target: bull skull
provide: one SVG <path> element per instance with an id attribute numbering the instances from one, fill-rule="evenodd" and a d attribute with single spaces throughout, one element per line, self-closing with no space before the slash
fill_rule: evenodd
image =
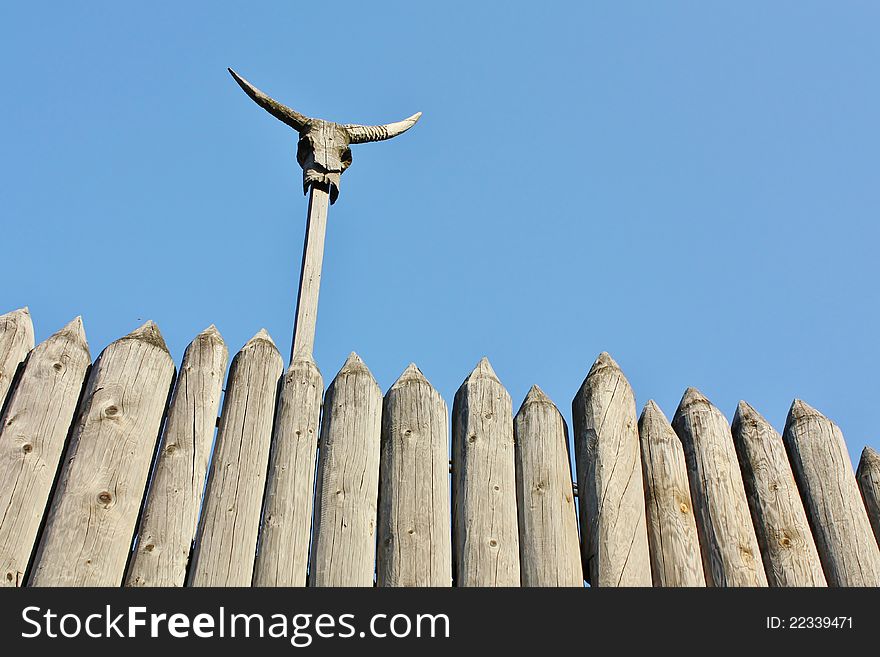
<path id="1" fill-rule="evenodd" d="M 275 117 L 296 130 L 300 134 L 297 151 L 297 161 L 303 169 L 303 187 L 305 194 L 312 185 L 325 186 L 329 191 L 331 205 L 338 197 L 341 175 L 351 164 L 352 160 L 350 145 L 390 139 L 408 130 L 420 119 L 421 111 L 401 121 L 384 125 L 369 126 L 353 124 L 341 124 L 305 116 L 271 98 L 245 80 L 230 68 L 229 72 L 249 97 Z"/>

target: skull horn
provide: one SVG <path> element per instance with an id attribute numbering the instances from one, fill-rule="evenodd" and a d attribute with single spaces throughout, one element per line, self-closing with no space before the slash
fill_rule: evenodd
<path id="1" fill-rule="evenodd" d="M 385 140 L 392 138 L 410 129 L 419 119 L 423 113 L 419 112 L 403 120 L 398 122 L 383 125 L 369 126 L 349 124 L 343 126 L 349 136 L 351 144 L 357 144 Z"/>
<path id="2" fill-rule="evenodd" d="M 252 85 L 246 80 L 238 75 L 234 70 L 228 68 L 229 72 L 245 93 L 261 107 L 278 119 L 299 132 L 307 130 L 311 122 L 309 118 L 282 104 L 276 101 Z"/>

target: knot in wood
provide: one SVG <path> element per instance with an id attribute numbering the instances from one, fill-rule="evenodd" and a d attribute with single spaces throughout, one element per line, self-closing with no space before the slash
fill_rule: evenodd
<path id="1" fill-rule="evenodd" d="M 113 498 L 112 494 L 108 491 L 102 491 L 97 497 L 98 501 L 105 506 L 110 504 L 113 502 Z"/>

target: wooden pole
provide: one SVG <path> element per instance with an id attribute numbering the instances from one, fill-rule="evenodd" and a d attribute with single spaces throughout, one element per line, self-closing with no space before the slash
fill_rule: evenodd
<path id="1" fill-rule="evenodd" d="M 379 586 L 407 586 L 411 587 L 452 586 L 448 460 L 448 416 L 446 403 L 414 364 L 410 364 L 388 391 L 383 402 L 378 525 L 377 581 Z"/>
<path id="2" fill-rule="evenodd" d="M 122 581 L 154 453 L 174 376 L 174 364 L 157 326 L 150 322 L 108 346 L 99 357 L 91 371 L 30 577 L 30 584 L 36 586 L 119 586 Z"/>
<path id="3" fill-rule="evenodd" d="M 584 581 L 582 570 L 568 446 L 567 430 L 563 418 L 555 405 L 536 384 L 531 388 L 514 420 L 514 431 L 518 521 L 522 586 L 537 587 L 583 587 Z"/>
<path id="4" fill-rule="evenodd" d="M 21 586 L 38 533 L 83 385 L 91 360 L 81 320 L 78 316 L 58 332 L 37 346 L 28 357 L 18 385 L 11 393 L 5 416 L 0 419 L 0 508 L 12 511 L 0 514 L 0 586 Z"/>
<path id="5" fill-rule="evenodd" d="M 880 586 L 880 549 L 873 535 L 867 513 L 859 492 L 852 465 L 841 430 L 832 422 L 816 410 L 800 400 L 795 400 L 789 412 L 783 438 L 816 543 L 828 586 Z"/>
<path id="6" fill-rule="evenodd" d="M 764 570 L 733 442 L 729 424 L 721 412 L 695 388 L 688 388 L 684 394 L 671 424 L 682 442 L 686 459 L 691 496 L 695 510 L 707 585 L 721 587 L 746 586 L 768 586 Z"/>
<path id="7" fill-rule="evenodd" d="M 315 514 L 315 523 L 310 570 L 310 583 L 314 586 L 373 586 L 375 568 L 377 507 L 381 429 L 382 394 L 370 371 L 357 354 L 352 353 L 328 388 L 321 430 L 320 457 Z"/>
<path id="8" fill-rule="evenodd" d="M 651 586 L 652 580 L 646 525 L 646 514 L 634 394 L 617 363 L 604 351 L 594 363 L 572 403 L 584 571 L 592 586 Z"/>
<path id="9" fill-rule="evenodd" d="M 641 448 L 647 519 L 647 529 L 651 559 L 651 569 L 653 584 L 658 587 L 705 587 L 705 582 L 695 518 L 689 488 L 686 463 L 682 445 L 664 414 L 654 401 L 649 401 L 643 409 L 638 425 Z"/>
<path id="10" fill-rule="evenodd" d="M 452 436 L 453 563 L 456 586 L 520 586 L 520 572 L 512 410 L 511 398 L 499 380 L 487 359 L 483 358 L 461 385 L 455 396 L 452 415 Z"/>
<path id="11" fill-rule="evenodd" d="M 228 350 L 219 331 L 212 325 L 196 336 L 186 349 L 165 425 L 164 435 L 138 533 L 138 545 L 129 564 L 125 582 L 126 586 L 183 586 L 202 499 L 209 457 L 215 432 L 217 415 L 228 358 Z"/>
<path id="12" fill-rule="evenodd" d="M 732 425 L 732 434 L 739 460 L 746 492 L 769 586 L 827 586 L 817 550 L 781 437 L 757 411 L 742 400 L 738 406 Z"/>
<path id="13" fill-rule="evenodd" d="M 876 540 L 880 546 L 880 454 L 867 445 L 863 450 L 857 472 L 857 479 Z"/>
<path id="14" fill-rule="evenodd" d="M 0 408 L 1 410 L 19 366 L 25 359 L 28 353 L 34 346 L 34 331 L 29 309 L 25 307 L 0 316 Z"/>
<path id="15" fill-rule="evenodd" d="M 269 453 L 274 412 L 279 379 L 283 369 L 283 361 L 273 341 L 265 329 L 261 329 L 234 358 L 230 370 L 222 413 L 189 577 L 191 586 L 251 586 Z"/>
<path id="16" fill-rule="evenodd" d="M 305 586 L 307 579 L 309 548 L 312 524 L 315 477 L 321 407 L 324 389 L 322 376 L 310 355 L 301 353 L 294 360 L 283 377 L 275 419 L 259 547 L 254 570 L 254 586 Z"/>
<path id="17" fill-rule="evenodd" d="M 299 353 L 311 358 L 314 347 L 317 313 L 329 202 L 329 193 L 326 186 L 313 184 L 310 188 L 309 204 L 300 280 L 297 303 L 293 342 L 290 363 Z"/>

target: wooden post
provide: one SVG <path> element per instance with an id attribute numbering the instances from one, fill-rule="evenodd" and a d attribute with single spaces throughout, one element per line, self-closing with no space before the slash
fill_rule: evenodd
<path id="1" fill-rule="evenodd" d="M 512 411 L 511 398 L 497 377 L 488 360 L 483 358 L 462 384 L 455 395 L 452 416 L 452 441 L 453 463 L 452 491 L 453 509 L 453 564 L 456 586 L 520 586 L 520 573 Z"/>
<path id="2" fill-rule="evenodd" d="M 29 309 L 25 307 L 0 316 L 0 410 L 2 408 L 19 365 L 24 361 L 28 353 L 34 346 L 34 331 Z"/>
<path id="3" fill-rule="evenodd" d="M 795 400 L 789 412 L 783 438 L 816 543 L 828 586 L 880 586 L 880 549 L 873 535 L 867 513 L 861 498 L 843 435 L 839 428 L 815 409 L 800 400 Z"/>
<path id="4" fill-rule="evenodd" d="M 316 503 L 315 523 L 310 570 L 310 583 L 314 586 L 372 586 L 374 582 L 376 543 L 375 529 L 376 525 L 381 431 L 382 394 L 370 371 L 357 354 L 352 353 L 328 388 L 321 431 L 320 457 Z"/>
<path id="5" fill-rule="evenodd" d="M 196 531 L 210 452 L 214 436 L 217 415 L 228 358 L 228 351 L 219 331 L 212 325 L 196 336 L 186 349 L 168 414 L 158 459 L 139 528 L 137 548 L 129 564 L 125 582 L 126 586 L 184 586 L 192 542 Z"/>
<path id="6" fill-rule="evenodd" d="M 283 369 L 283 361 L 273 341 L 265 329 L 261 329 L 234 358 L 230 369 L 223 408 L 189 577 L 191 586 L 251 586 L 271 437 L 273 417 L 279 380 Z"/>
<path id="7" fill-rule="evenodd" d="M 686 459 L 691 495 L 695 510 L 707 585 L 722 587 L 745 586 L 768 586 L 751 517 L 729 425 L 722 413 L 694 388 L 688 388 L 682 398 L 673 420 L 672 425 L 682 442 Z"/>
<path id="8" fill-rule="evenodd" d="M 867 445 L 863 450 L 857 472 L 857 479 L 876 540 L 880 546 L 880 454 Z"/>
<path id="9" fill-rule="evenodd" d="M 651 586 L 652 581 L 646 525 L 644 493 L 635 404 L 632 389 L 617 364 L 608 354 L 603 352 L 594 363 L 572 403 L 584 571 L 592 586 Z"/>
<path id="10" fill-rule="evenodd" d="M 644 407 L 638 425 L 641 449 L 647 520 L 647 531 L 650 549 L 653 586 L 660 587 L 705 587 L 705 580 L 695 519 L 689 488 L 686 463 L 682 445 L 661 409 L 651 400 Z"/>
<path id="11" fill-rule="evenodd" d="M 740 465 L 745 489 L 769 585 L 774 586 L 827 586 L 817 550 L 781 437 L 757 411 L 742 400 L 738 406 L 732 425 L 732 434 Z"/>
<path id="12" fill-rule="evenodd" d="M 298 297 L 291 357 L 291 364 L 298 353 L 310 358 L 313 352 L 323 257 L 329 202 L 329 195 L 327 187 L 323 185 L 312 185 L 310 189 L 309 204 Z"/>
<path id="13" fill-rule="evenodd" d="M 11 512 L 0 514 L 0 586 L 21 586 L 34 547 L 82 388 L 91 360 L 81 318 L 77 318 L 36 347 L 28 357 L 18 385 L 10 394 L 6 412 L 0 421 L 0 508 Z"/>
<path id="14" fill-rule="evenodd" d="M 533 385 L 514 419 L 514 435 L 521 578 L 521 586 L 540 587 L 583 587 L 584 580 L 582 572 L 566 425 L 558 409 L 538 386 Z"/>
<path id="15" fill-rule="evenodd" d="M 383 406 L 378 525 L 377 582 L 379 586 L 408 586 L 412 587 L 451 586 L 452 580 L 448 460 L 448 416 L 446 403 L 414 364 L 410 364 L 385 395 Z"/>
<path id="16" fill-rule="evenodd" d="M 322 376 L 310 354 L 300 353 L 294 360 L 283 377 L 276 414 L 263 514 L 262 528 L 254 573 L 254 586 L 306 586 L 315 489 L 315 476 L 321 406 L 324 391 Z"/>
<path id="17" fill-rule="evenodd" d="M 108 346 L 99 357 L 91 371 L 63 467 L 30 577 L 30 584 L 36 586 L 117 586 L 121 584 L 175 370 L 173 362 L 157 326 L 149 321 L 138 329 Z"/>

